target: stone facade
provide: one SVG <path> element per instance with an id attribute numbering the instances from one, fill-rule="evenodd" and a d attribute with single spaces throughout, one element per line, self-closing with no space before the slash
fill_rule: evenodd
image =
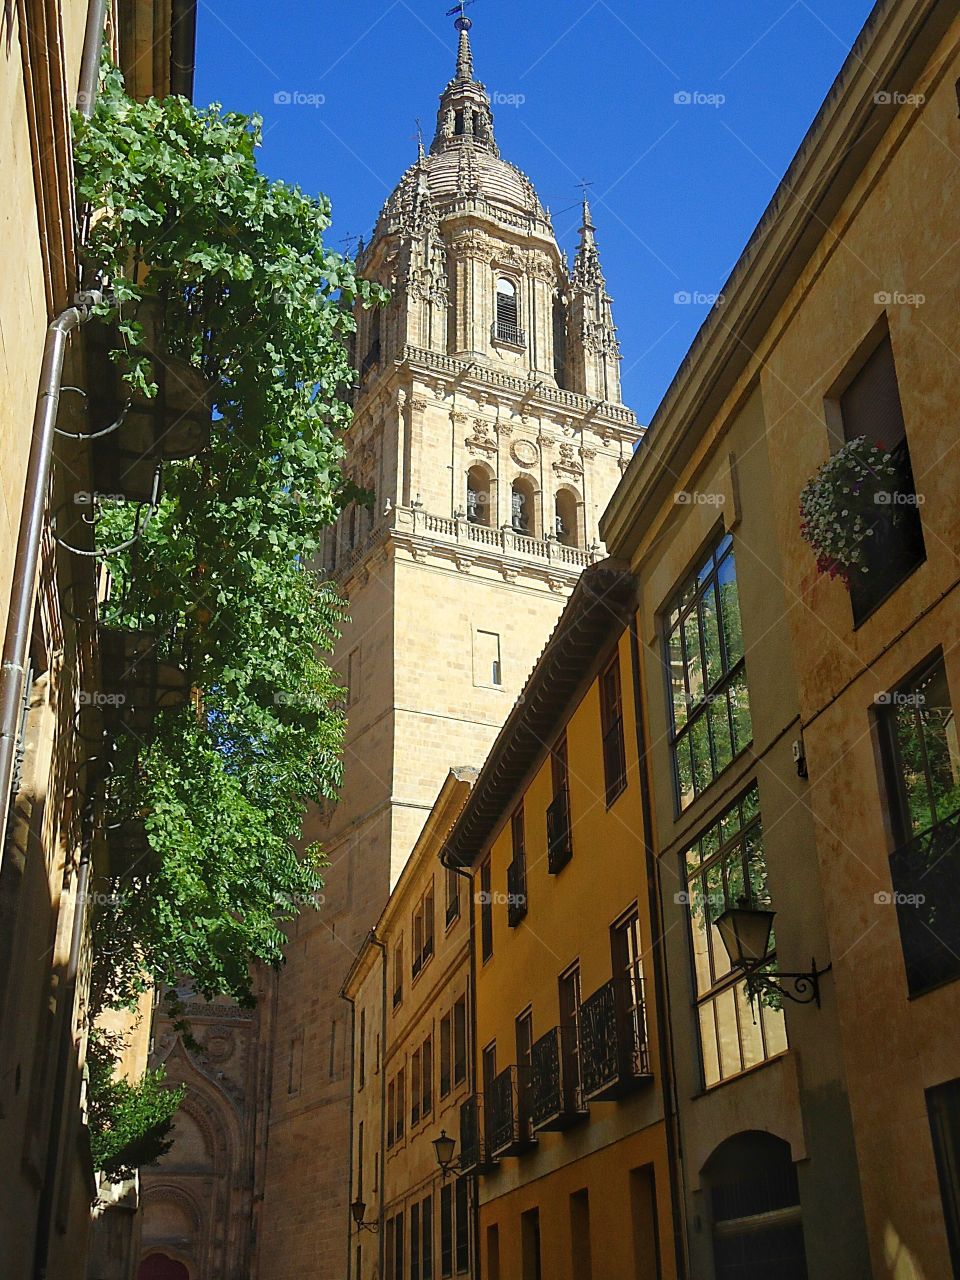
<path id="1" fill-rule="evenodd" d="M 245 1280 L 249 1276 L 254 1232 L 255 1154 L 261 1044 L 259 1020 L 264 1002 L 255 1010 L 243 1009 L 224 999 L 208 1002 L 185 990 L 177 992 L 190 1027 L 189 1041 L 177 1030 L 162 1004 L 156 1007 L 151 1066 L 163 1065 L 170 1085 L 186 1084 L 187 1092 L 175 1119 L 172 1148 L 159 1162 L 142 1171 L 141 1266 L 156 1254 L 184 1264 L 192 1280 Z"/>
<path id="2" fill-rule="evenodd" d="M 49 474 L 35 490 L 44 496 L 37 580 L 19 579 L 33 595 L 28 656 L 23 668 L 13 645 L 14 590 L 27 548 L 38 545 L 28 495 L 31 456 L 39 457 L 33 424 L 50 342 L 48 325 L 73 305 L 80 280 L 81 227 L 73 187 L 71 111 L 89 104 L 82 73 L 84 44 L 93 50 L 93 70 L 103 35 L 93 21 L 104 12 L 82 0 L 32 1 L 3 8 L 4 57 L 0 73 L 0 171 L 3 175 L 3 241 L 9 266 L 0 284 L 0 632 L 4 633 L 3 706 L 19 705 L 20 715 L 4 746 L 14 743 L 15 761 L 9 794 L 0 794 L 0 1148 L 5 1163 L 0 1205 L 0 1255 L 5 1278 L 127 1280 L 137 1255 L 137 1181 L 116 1189 L 99 1188 L 92 1165 L 86 1114 L 86 1013 L 90 974 L 89 907 L 107 858 L 101 820 L 103 750 L 84 709 L 99 680 L 96 616 L 100 582 L 93 558 L 71 554 L 56 539 L 89 538 L 89 493 L 96 488 L 87 441 L 56 437 Z M 107 8 L 107 40 L 134 96 L 165 95 L 174 83 L 170 5 L 139 0 Z M 63 393 L 56 425 L 66 434 L 91 431 L 82 395 Z M 86 387 L 82 330 L 75 329 L 67 342 L 62 387 Z M 123 1068 L 132 1078 L 142 1075 L 148 1047 L 148 1017 L 132 1028 Z M 193 54 L 184 41 L 177 89 L 187 92 Z"/>
<path id="3" fill-rule="evenodd" d="M 458 1184 L 456 1164 L 444 1173 L 439 1169 L 434 1142 L 443 1133 L 457 1140 L 460 1106 L 470 1090 L 471 999 L 469 975 L 470 898 L 468 880 L 444 868 L 439 861 L 444 839 L 458 817 L 477 774 L 472 768 L 452 768 L 382 915 L 366 939 L 342 991 L 351 1011 L 351 1074 L 353 1099 L 349 1172 L 350 1201 L 366 1205 L 361 1227 L 351 1215 L 348 1280 L 374 1280 L 396 1271 L 396 1257 L 409 1251 L 414 1225 L 424 1274 L 429 1258 L 433 1275 L 477 1276 L 474 1187 Z"/>
<path id="4" fill-rule="evenodd" d="M 956 303 L 960 277 L 951 210 L 958 187 L 960 26 L 953 6 L 890 0 L 877 6 L 723 293 L 723 308 L 708 319 L 649 427 L 657 456 L 638 454 L 603 520 L 608 547 L 630 559 L 638 578 L 642 677 L 677 1069 L 690 1273 L 709 1280 L 743 1231 L 724 1210 L 735 1194 L 740 1219 L 771 1210 L 771 1185 L 785 1226 L 793 1214 L 792 1273 L 816 1278 L 956 1275 L 960 1266 L 957 1101 L 960 1096 L 960 968 L 958 961 L 960 858 L 955 816 L 960 778 L 954 711 L 960 703 L 958 564 Z M 786 1040 L 739 1057 L 722 968 L 714 988 L 691 972 L 691 949 L 704 934 L 687 881 L 693 846 L 753 786 L 763 837 L 751 856 L 765 860 L 778 966 L 789 974 L 820 970 L 820 1005 L 782 1000 Z M 726 537 L 735 561 L 752 740 L 679 806 L 670 749 L 678 725 L 664 678 L 666 637 L 691 574 Z M 906 461 L 892 490 L 881 491 L 865 526 L 883 550 L 851 584 L 822 572 L 801 533 L 799 494 L 831 454 L 863 434 Z M 904 724 L 922 740 L 927 768 L 904 753 Z M 876 390 L 865 416 L 856 397 L 865 386 Z M 708 1026 L 712 1005 L 718 1014 L 719 1054 Z M 919 788 L 928 785 L 937 803 L 915 805 Z"/>
<path id="5" fill-rule="evenodd" d="M 339 986 L 398 878 L 452 763 L 480 763 L 515 699 L 582 568 L 599 556 L 598 517 L 630 458 L 639 433 L 634 416 L 619 401 L 616 342 L 587 209 L 574 274 L 569 276 L 546 214 L 526 177 L 498 156 L 487 94 L 474 78 L 466 24 L 462 24 L 456 74 L 441 96 L 437 135 L 389 197 L 359 264 L 364 274 L 389 286 L 392 300 L 384 311 L 359 311 L 356 354 L 361 376 L 348 443 L 348 472 L 372 494 L 372 506 L 350 507 L 326 537 L 325 566 L 349 600 L 350 620 L 334 661 L 349 691 L 345 781 L 338 806 L 310 816 L 304 837 L 321 840 L 330 860 L 323 908 L 293 926 L 272 1022 L 274 1056 L 259 1261 L 262 1280 L 286 1280 L 311 1268 L 340 1280 L 346 1264 L 349 1038 Z"/>

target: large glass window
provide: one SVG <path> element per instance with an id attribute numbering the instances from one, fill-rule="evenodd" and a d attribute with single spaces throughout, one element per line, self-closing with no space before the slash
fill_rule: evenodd
<path id="1" fill-rule="evenodd" d="M 744 653 L 732 536 L 725 535 L 678 592 L 669 613 L 666 651 L 671 697 L 672 745 L 678 806 L 681 811 L 700 795 L 752 740 L 752 727 L 744 666 Z"/>
<path id="2" fill-rule="evenodd" d="M 726 909 L 745 901 L 752 906 L 770 908 L 757 785 L 753 785 L 685 851 L 684 860 L 692 944 L 695 992 L 700 1033 L 704 1083 L 708 1088 L 744 1071 L 787 1049 L 784 1017 L 777 996 L 762 994 L 750 1005 L 742 976 L 733 971 L 715 921 Z M 769 958 L 772 963 L 776 954 L 771 950 Z"/>
<path id="3" fill-rule="evenodd" d="M 909 990 L 913 996 L 960 976 L 960 747 L 942 654 L 937 654 L 913 677 L 883 698 L 881 722 L 890 810 L 897 846 L 889 861 Z"/>
<path id="4" fill-rule="evenodd" d="M 617 652 L 600 676 L 600 702 L 602 749 L 604 769 L 605 801 L 609 808 L 626 787 L 626 770 L 619 658 Z"/>

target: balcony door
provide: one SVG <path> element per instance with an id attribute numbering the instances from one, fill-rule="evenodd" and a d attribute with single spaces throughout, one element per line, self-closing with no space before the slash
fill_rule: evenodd
<path id="1" fill-rule="evenodd" d="M 638 911 L 634 906 L 611 930 L 612 963 L 619 1022 L 623 1030 L 622 1047 L 624 1054 L 630 1056 L 625 1065 L 632 1075 L 645 1074 L 646 1037 L 644 1007 L 641 950 Z"/>
<path id="2" fill-rule="evenodd" d="M 562 1048 L 564 1057 L 564 1082 L 569 1084 L 579 1094 L 581 1087 L 581 1055 L 580 1051 L 581 1033 L 580 1025 L 581 981 L 579 962 L 569 968 L 559 979 L 559 1004 Z"/>

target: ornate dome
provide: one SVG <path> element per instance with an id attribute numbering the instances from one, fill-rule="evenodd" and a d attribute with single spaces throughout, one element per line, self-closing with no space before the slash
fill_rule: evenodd
<path id="1" fill-rule="evenodd" d="M 424 185 L 438 213 L 442 218 L 445 206 L 459 199 L 477 197 L 509 211 L 543 219 L 547 216 L 529 179 L 516 167 L 501 158 L 495 142 L 490 101 L 484 86 L 473 77 L 473 63 L 468 34 L 469 19 L 458 19 L 460 34 L 456 74 L 441 94 L 436 133 L 428 155 L 421 148 L 418 160 L 406 171 L 397 187 L 385 203 L 377 225 L 378 234 L 399 228 Z"/>

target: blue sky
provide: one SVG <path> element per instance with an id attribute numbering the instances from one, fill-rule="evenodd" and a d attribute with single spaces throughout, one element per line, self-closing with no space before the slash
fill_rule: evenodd
<path id="1" fill-rule="evenodd" d="M 476 73 L 494 96 L 496 132 L 501 154 L 526 172 L 551 210 L 560 246 L 573 251 L 579 219 L 577 182 L 589 180 L 600 247 L 623 352 L 624 400 L 647 422 L 765 207 L 871 8 L 871 0 L 574 0 L 478 0 L 470 6 Z M 397 0 L 271 0 L 200 0 L 196 99 L 264 116 L 263 171 L 333 200 L 332 246 L 371 229 L 381 204 L 414 156 L 417 117 L 430 145 L 439 93 L 453 72 L 456 35 L 444 4 Z"/>

